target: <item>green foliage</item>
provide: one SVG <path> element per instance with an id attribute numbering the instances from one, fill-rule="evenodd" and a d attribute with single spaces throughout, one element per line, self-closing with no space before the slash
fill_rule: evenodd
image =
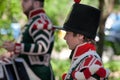
<path id="1" fill-rule="evenodd" d="M 62 74 L 67 73 L 70 66 L 70 61 L 68 60 L 62 60 L 52 59 L 51 63 L 54 71 L 54 73 L 58 80 L 62 80 Z"/>
<path id="2" fill-rule="evenodd" d="M 115 6 L 114 7 L 115 11 L 119 11 L 120 9 L 120 0 L 115 0 Z"/>
<path id="3" fill-rule="evenodd" d="M 3 20 L 5 19 L 0 19 L 0 28 L 4 28 L 7 29 L 9 27 L 10 23 L 11 23 L 9 19 Z"/>
<path id="4" fill-rule="evenodd" d="M 81 0 L 81 3 L 84 3 L 92 6 L 98 8 L 99 4 L 99 1 L 97 0 Z"/>
<path id="5" fill-rule="evenodd" d="M 116 55 L 120 55 L 120 44 L 118 43 L 113 43 L 113 47 L 115 54 Z"/>
<path id="6" fill-rule="evenodd" d="M 20 20 L 20 19 L 22 15 L 22 8 L 20 2 L 20 0 L 10 0 L 11 2 L 10 12 L 11 12 L 12 19 L 13 23 L 15 20 L 15 22 Z"/>
<path id="7" fill-rule="evenodd" d="M 108 80 L 120 80 L 120 78 L 111 78 Z"/>
<path id="8" fill-rule="evenodd" d="M 118 74 L 119 75 L 120 69 L 120 61 L 111 61 L 109 62 L 104 64 L 105 67 L 109 69 L 110 69 L 112 75 L 113 73 L 114 75 L 115 76 L 111 75 L 109 76 L 109 80 L 120 80 L 120 76 L 119 76 L 115 75 Z M 117 72 L 118 72 L 118 73 L 117 74 Z M 116 78 L 116 76 L 117 76 L 117 77 Z"/>
<path id="9" fill-rule="evenodd" d="M 11 28 L 9 28 L 11 23 L 14 21 L 18 21 L 19 19 L 22 15 L 22 10 L 19 3 L 20 3 L 20 0 L 1 0 L 0 3 L 1 7 L 0 5 L 0 28 L 5 28 L 6 30 L 9 29 Z"/>
<path id="10" fill-rule="evenodd" d="M 14 39 L 13 38 L 11 30 L 12 31 L 10 28 L 10 21 L 8 20 L 2 20 L 0 19 L 1 24 L 0 25 L 0 38 L 1 36 L 0 41 L 0 45 L 2 45 L 3 41 L 10 40 Z"/>
<path id="11" fill-rule="evenodd" d="M 120 48 L 120 43 L 119 42 L 115 42 L 107 41 L 105 39 L 104 43 L 104 47 L 108 46 L 112 47 L 113 51 L 114 49 L 114 54 L 116 55 L 120 55 L 120 51 L 119 46 Z"/>
<path id="12" fill-rule="evenodd" d="M 64 40 L 60 38 L 59 38 L 58 34 L 59 36 L 59 31 L 56 31 L 54 35 L 55 35 L 55 42 L 54 47 L 56 51 L 60 52 L 63 48 L 67 47 L 67 44 L 66 44 L 65 40 Z"/>
<path id="13" fill-rule="evenodd" d="M 63 22 L 67 13 L 67 12 L 70 8 L 70 2 L 72 1 L 68 0 L 46 0 L 45 3 L 45 9 L 47 13 L 51 19 L 55 26 L 56 25 L 60 25 L 61 22 L 63 25 Z"/>
<path id="14" fill-rule="evenodd" d="M 105 63 L 105 67 L 110 69 L 112 71 L 110 72 L 120 71 L 120 62 L 118 61 L 111 61 L 107 63 Z"/>
<path id="15" fill-rule="evenodd" d="M 19 21 L 19 20 L 22 15 L 22 10 L 19 3 L 20 3 L 20 0 L 0 0 L 0 47 L 4 41 L 9 40 L 13 40 L 12 31 L 11 27 L 10 26 L 12 22 L 16 22 Z M 6 51 L 5 50 L 5 49 L 0 48 L 0 54 Z"/>
<path id="16" fill-rule="evenodd" d="M 7 7 L 6 2 L 9 0 L 0 0 L 0 19 L 1 17 L 5 11 L 6 5 Z"/>
<path id="17" fill-rule="evenodd" d="M 0 7 L 1 12 L 0 13 L 0 17 L 1 17 L 5 16 L 6 18 L 7 19 L 12 20 L 14 18 L 18 20 L 19 19 L 21 14 L 21 10 L 22 10 L 19 3 L 20 3 L 20 0 L 1 0 L 0 3 L 1 6 Z M 9 12 L 8 13 L 8 11 L 9 11 Z"/>

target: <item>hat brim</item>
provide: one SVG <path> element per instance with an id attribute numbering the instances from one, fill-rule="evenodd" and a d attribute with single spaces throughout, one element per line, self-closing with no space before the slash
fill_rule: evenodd
<path id="1" fill-rule="evenodd" d="M 54 27 L 55 29 L 60 30 L 65 30 L 66 31 L 63 27 L 55 26 Z"/>

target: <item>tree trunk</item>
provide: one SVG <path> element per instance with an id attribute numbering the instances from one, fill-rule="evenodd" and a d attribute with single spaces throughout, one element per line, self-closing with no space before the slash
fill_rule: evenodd
<path id="1" fill-rule="evenodd" d="M 104 48 L 104 33 L 105 23 L 107 18 L 112 11 L 114 6 L 114 0 L 99 0 L 99 8 L 101 11 L 101 15 L 99 27 L 98 34 L 100 40 L 99 41 L 97 45 L 98 47 L 97 46 L 97 51 L 101 58 L 102 56 L 102 55 Z"/>

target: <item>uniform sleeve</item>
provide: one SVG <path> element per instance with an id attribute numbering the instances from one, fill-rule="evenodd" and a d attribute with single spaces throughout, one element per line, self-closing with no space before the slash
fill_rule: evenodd
<path id="1" fill-rule="evenodd" d="M 48 19 L 47 21 L 47 19 L 43 21 L 44 20 L 39 19 L 35 21 L 31 26 L 29 30 L 29 33 L 32 38 L 34 42 L 35 43 L 21 43 L 20 47 L 21 45 L 21 51 L 19 51 L 23 54 L 33 55 L 46 54 L 50 48 L 50 46 L 53 41 L 53 30 L 51 29 L 52 27 L 51 21 L 50 23 Z M 16 50 L 17 52 L 17 49 Z"/>
<path id="2" fill-rule="evenodd" d="M 106 78 L 108 76 L 109 72 L 108 70 L 103 67 L 101 61 L 94 56 L 90 55 L 89 57 L 85 59 L 81 65 L 80 64 L 78 68 L 77 66 L 77 70 L 76 68 L 72 73 L 72 78 L 76 80 L 86 80 L 90 78 L 91 76 L 92 78 L 92 75 L 96 74 L 101 78 Z"/>
<path id="3" fill-rule="evenodd" d="M 82 72 L 80 71 L 73 71 L 72 74 L 72 78 L 76 80 L 86 80 L 90 78 L 91 76 L 92 78 L 92 75 L 96 74 L 97 75 L 101 78 L 103 78 L 103 79 L 108 77 L 110 73 L 110 71 L 109 70 L 104 68 L 97 65 L 92 65 L 92 66 L 85 68 Z"/>

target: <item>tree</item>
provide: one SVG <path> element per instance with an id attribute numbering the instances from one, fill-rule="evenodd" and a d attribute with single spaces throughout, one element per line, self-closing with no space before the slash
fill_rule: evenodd
<path id="1" fill-rule="evenodd" d="M 104 46 L 104 33 L 105 23 L 107 18 L 110 14 L 112 12 L 117 8 L 115 7 L 119 5 L 118 0 L 117 1 L 115 0 L 99 0 L 99 9 L 101 10 L 101 14 L 100 25 L 99 24 L 100 27 L 99 28 L 98 35 L 100 39 L 98 43 L 98 52 L 101 57 L 102 57 L 103 50 Z"/>

